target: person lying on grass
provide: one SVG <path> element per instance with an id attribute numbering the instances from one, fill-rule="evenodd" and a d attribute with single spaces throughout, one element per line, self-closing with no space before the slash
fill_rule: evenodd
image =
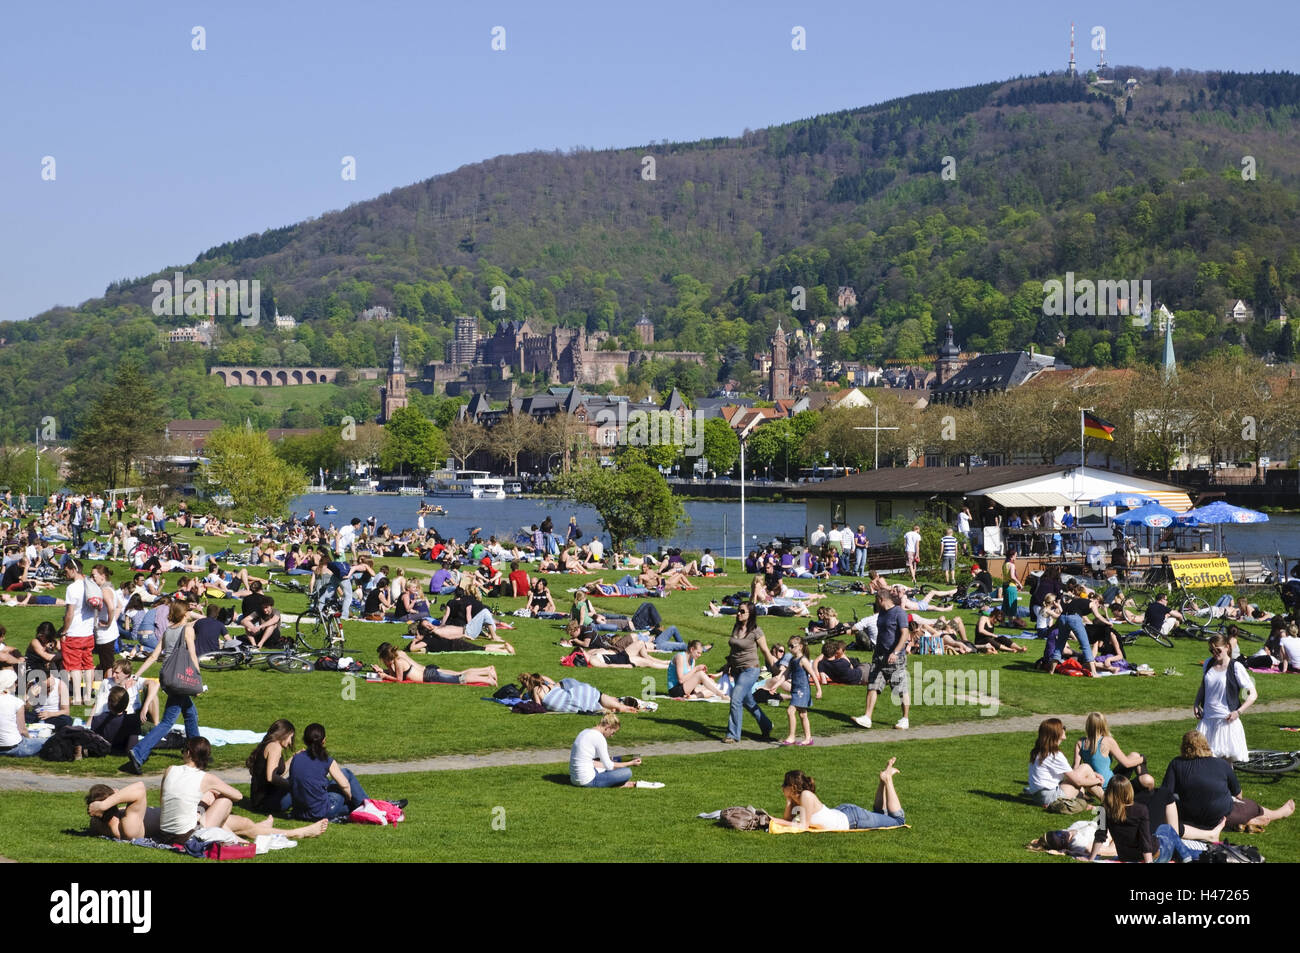
<path id="1" fill-rule="evenodd" d="M 86 813 L 90 820 L 88 829 L 90 834 L 126 841 L 145 837 L 161 842 L 167 840 L 161 830 L 161 808 L 147 807 L 147 789 L 144 781 L 135 781 L 118 790 L 102 783 L 92 786 L 86 796 Z M 274 830 L 271 817 L 244 829 L 243 833 L 249 836 L 275 833 L 289 838 L 298 839 L 320 836 L 327 828 L 327 822 L 323 821 L 287 830 Z"/>
<path id="2" fill-rule="evenodd" d="M 631 767 L 640 765 L 643 761 L 638 757 L 618 764 L 609 756 L 607 741 L 622 727 L 617 713 L 606 713 L 595 727 L 586 729 L 579 733 L 571 748 L 570 763 L 570 782 L 575 786 L 596 788 L 635 787 L 636 783 L 632 779 Z"/>
<path id="3" fill-rule="evenodd" d="M 481 682 L 497 686 L 497 675 L 495 667 L 474 667 L 461 671 L 447 670 L 431 665 L 426 666 L 415 662 L 404 652 L 389 643 L 385 642 L 379 645 L 377 652 L 382 665 L 372 665 L 372 669 L 387 681 L 462 684 Z"/>
<path id="4" fill-rule="evenodd" d="M 409 623 L 408 632 L 414 637 L 410 647 L 411 652 L 417 654 L 429 654 L 445 652 L 471 651 L 476 652 L 481 651 L 493 654 L 515 654 L 514 646 L 505 641 L 479 643 L 464 637 L 443 636 L 441 632 L 463 633 L 463 628 L 452 626 L 437 626 L 428 618 Z"/>
<path id="5" fill-rule="evenodd" d="M 891 757 L 879 775 L 878 788 L 870 811 L 851 803 L 843 803 L 828 809 L 816 795 L 815 780 L 800 770 L 789 771 L 785 774 L 781 790 L 786 802 L 782 819 L 798 830 L 847 831 L 902 826 L 905 822 L 905 815 L 894 784 L 894 776 L 900 772 L 894 765 L 897 758 Z"/>
<path id="6" fill-rule="evenodd" d="M 608 668 L 646 668 L 669 669 L 669 661 L 655 658 L 649 655 L 649 648 L 645 643 L 633 637 L 621 649 L 609 648 L 589 648 L 580 650 L 591 667 Z"/>
<path id="7" fill-rule="evenodd" d="M 641 710 L 610 695 L 602 693 L 595 687 L 572 678 L 565 678 L 558 683 L 546 676 L 535 673 L 524 673 L 518 678 L 525 697 L 546 707 L 548 711 L 564 713 L 588 713 L 601 710 L 623 713 L 635 713 Z"/>

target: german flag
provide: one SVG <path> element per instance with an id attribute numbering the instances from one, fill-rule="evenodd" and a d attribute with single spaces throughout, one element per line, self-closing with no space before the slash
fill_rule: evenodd
<path id="1" fill-rule="evenodd" d="M 1084 433 L 1088 436 L 1113 442 L 1113 433 L 1115 426 L 1101 418 L 1087 412 L 1083 412 Z"/>

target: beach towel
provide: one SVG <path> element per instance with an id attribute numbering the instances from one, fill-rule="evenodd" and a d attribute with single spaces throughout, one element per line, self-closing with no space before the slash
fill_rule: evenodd
<path id="1" fill-rule="evenodd" d="M 910 829 L 910 825 L 906 824 L 877 828 L 869 828 L 841 831 L 833 831 L 811 828 L 801 830 L 789 822 L 779 819 L 773 818 L 768 829 L 768 833 L 773 834 L 827 833 L 858 833 L 876 831 Z"/>

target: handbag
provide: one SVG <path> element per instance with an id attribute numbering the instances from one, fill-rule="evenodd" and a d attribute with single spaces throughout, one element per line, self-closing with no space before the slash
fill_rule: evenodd
<path id="1" fill-rule="evenodd" d="M 160 683 L 163 690 L 170 695 L 180 695 L 195 696 L 203 692 L 202 677 L 196 667 L 192 664 L 187 646 L 182 638 L 175 646 L 163 664 L 160 673 Z"/>

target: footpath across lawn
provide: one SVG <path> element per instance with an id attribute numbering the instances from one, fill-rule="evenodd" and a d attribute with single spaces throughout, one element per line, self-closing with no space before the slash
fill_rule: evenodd
<path id="1" fill-rule="evenodd" d="M 831 748 L 769 749 L 647 759 L 634 776 L 664 782 L 664 789 L 586 790 L 567 785 L 567 764 L 369 776 L 362 779 L 374 797 L 410 799 L 406 822 L 391 829 L 334 824 L 325 836 L 256 862 L 517 861 L 697 861 L 1074 862 L 1023 850 L 1031 839 L 1079 818 L 1049 815 L 1019 798 L 1033 733 L 922 741 L 888 730 L 875 732 L 880 743 Z M 797 768 L 815 776 L 819 796 L 829 805 L 850 801 L 870 807 L 880 769 L 890 755 L 898 757 L 897 786 L 911 829 L 865 833 L 780 836 L 724 830 L 695 814 L 746 803 L 779 813 L 783 803 L 779 790 L 784 771 Z M 186 859 L 66 833 L 86 826 L 81 795 L 7 792 L 0 799 L 0 854 L 20 861 L 191 862 Z M 1186 723 L 1164 722 L 1115 729 L 1124 749 L 1144 752 L 1160 780 Z M 1300 861 L 1300 817 L 1278 821 L 1260 835 L 1229 835 L 1231 840 L 1256 845 L 1271 863 Z M 1300 776 L 1263 783 L 1243 775 L 1244 793 L 1272 809 L 1300 794 Z M 1247 727 L 1255 744 L 1289 748 L 1295 735 L 1278 730 L 1296 719 L 1285 714 L 1256 716 Z M 635 750 L 621 734 L 615 737 L 615 750 Z M 152 779 L 151 802 L 157 802 L 157 779 Z"/>

